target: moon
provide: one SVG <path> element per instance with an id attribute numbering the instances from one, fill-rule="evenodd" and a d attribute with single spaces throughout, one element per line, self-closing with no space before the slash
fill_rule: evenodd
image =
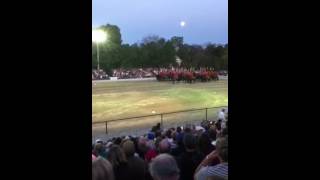
<path id="1" fill-rule="evenodd" d="M 186 23 L 185 21 L 181 21 L 180 24 L 181 27 L 183 27 L 187 24 Z"/>

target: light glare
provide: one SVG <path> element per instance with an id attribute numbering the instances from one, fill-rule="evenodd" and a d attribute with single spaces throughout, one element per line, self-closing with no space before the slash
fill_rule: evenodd
<path id="1" fill-rule="evenodd" d="M 92 33 L 92 41 L 98 43 L 100 43 L 106 41 L 107 37 L 107 35 L 104 31 L 100 30 L 93 30 Z"/>
<path id="2" fill-rule="evenodd" d="M 181 27 L 183 27 L 187 24 L 186 23 L 185 21 L 181 21 L 180 24 Z"/>

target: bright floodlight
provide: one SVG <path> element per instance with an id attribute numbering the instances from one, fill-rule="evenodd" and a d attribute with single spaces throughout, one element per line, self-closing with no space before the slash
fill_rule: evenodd
<path id="1" fill-rule="evenodd" d="M 98 43 L 100 43 L 106 41 L 107 37 L 106 33 L 104 31 L 100 30 L 93 30 L 92 33 L 92 41 Z"/>
<path id="2" fill-rule="evenodd" d="M 187 24 L 186 23 L 185 21 L 181 21 L 180 24 L 181 27 L 183 27 Z"/>

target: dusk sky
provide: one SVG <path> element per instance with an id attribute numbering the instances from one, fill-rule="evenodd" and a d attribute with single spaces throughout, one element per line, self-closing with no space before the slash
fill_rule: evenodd
<path id="1" fill-rule="evenodd" d="M 184 40 L 186 43 L 203 45 L 209 42 L 214 43 L 224 44 L 228 42 L 228 0 L 93 0 L 93 27 L 97 27 L 101 25 L 109 23 L 109 24 L 116 25 L 120 28 L 123 42 L 131 44 L 139 42 L 145 37 L 149 35 L 156 35 L 168 39 L 174 36 L 184 36 Z M 182 28 L 180 25 L 180 21 L 185 21 L 186 25 Z"/>

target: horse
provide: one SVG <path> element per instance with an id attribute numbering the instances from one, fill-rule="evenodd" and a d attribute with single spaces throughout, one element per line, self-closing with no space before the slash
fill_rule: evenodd
<path id="1" fill-rule="evenodd" d="M 215 81 L 218 81 L 219 79 L 218 73 L 215 71 L 210 71 L 210 78 Z"/>

